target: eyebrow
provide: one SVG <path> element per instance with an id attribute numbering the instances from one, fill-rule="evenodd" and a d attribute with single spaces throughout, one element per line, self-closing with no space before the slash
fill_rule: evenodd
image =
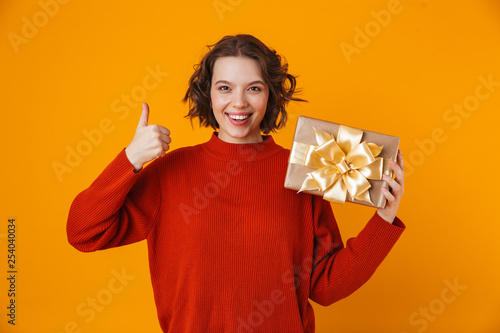
<path id="1" fill-rule="evenodd" d="M 231 82 L 224 80 L 219 80 L 213 85 L 222 84 L 220 83 L 225 84 L 231 84 Z M 258 80 L 254 81 L 253 81 L 248 84 L 248 85 L 261 84 L 265 86 L 265 85 L 262 81 Z"/>

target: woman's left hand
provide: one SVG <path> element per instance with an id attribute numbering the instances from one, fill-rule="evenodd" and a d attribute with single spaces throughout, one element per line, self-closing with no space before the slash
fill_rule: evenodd
<path id="1" fill-rule="evenodd" d="M 401 150 L 398 150 L 397 163 L 391 160 L 389 165 L 393 171 L 396 176 L 395 179 L 384 174 L 383 175 L 383 180 L 389 184 L 390 191 L 382 187 L 382 193 L 385 197 L 387 201 L 385 208 L 378 208 L 377 211 L 378 215 L 391 224 L 396 216 L 402 196 L 404 192 L 404 167 L 402 155 Z"/>

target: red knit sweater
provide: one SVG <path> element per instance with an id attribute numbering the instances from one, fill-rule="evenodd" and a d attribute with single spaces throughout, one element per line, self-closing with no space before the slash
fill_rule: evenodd
<path id="1" fill-rule="evenodd" d="M 349 295 L 367 281 L 386 256 L 406 227 L 397 216 L 392 225 L 375 213 L 357 237 L 349 239 L 344 247 L 330 204 L 319 197 L 283 188 L 289 152 L 275 143 L 271 136 L 261 143 L 247 144 L 233 144 L 222 141 L 214 133 L 207 143 L 175 150 L 154 161 L 136 173 L 123 149 L 88 188 L 77 195 L 70 208 L 67 225 L 68 241 L 78 250 L 87 252 L 125 245 L 147 239 L 150 271 L 160 325 L 165 332 L 315 332 L 314 312 L 308 299 L 326 306 Z"/>

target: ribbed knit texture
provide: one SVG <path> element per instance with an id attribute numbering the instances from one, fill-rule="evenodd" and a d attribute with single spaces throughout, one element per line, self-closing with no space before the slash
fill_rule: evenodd
<path id="1" fill-rule="evenodd" d="M 375 213 L 357 237 L 349 239 L 344 247 L 330 204 L 319 196 L 300 193 L 284 188 L 289 151 L 276 144 L 270 135 L 263 142 L 251 144 L 233 144 L 222 141 L 214 133 L 209 141 L 199 145 L 177 149 L 154 161 L 136 173 L 123 149 L 88 188 L 77 195 L 70 208 L 67 225 L 68 241 L 78 250 L 87 252 L 120 246 L 147 239 L 151 278 L 160 325 L 165 332 L 315 332 L 315 317 L 309 299 L 322 305 L 329 305 L 349 295 L 367 281 L 386 256 L 406 227 L 397 216 L 391 225 Z"/>

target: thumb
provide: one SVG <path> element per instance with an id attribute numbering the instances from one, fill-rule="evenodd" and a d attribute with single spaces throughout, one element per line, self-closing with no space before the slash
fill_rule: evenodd
<path id="1" fill-rule="evenodd" d="M 143 108 L 139 122 L 138 127 L 139 128 L 148 126 L 149 110 L 149 107 L 147 103 L 143 102 L 145 103 L 142 103 Z"/>

